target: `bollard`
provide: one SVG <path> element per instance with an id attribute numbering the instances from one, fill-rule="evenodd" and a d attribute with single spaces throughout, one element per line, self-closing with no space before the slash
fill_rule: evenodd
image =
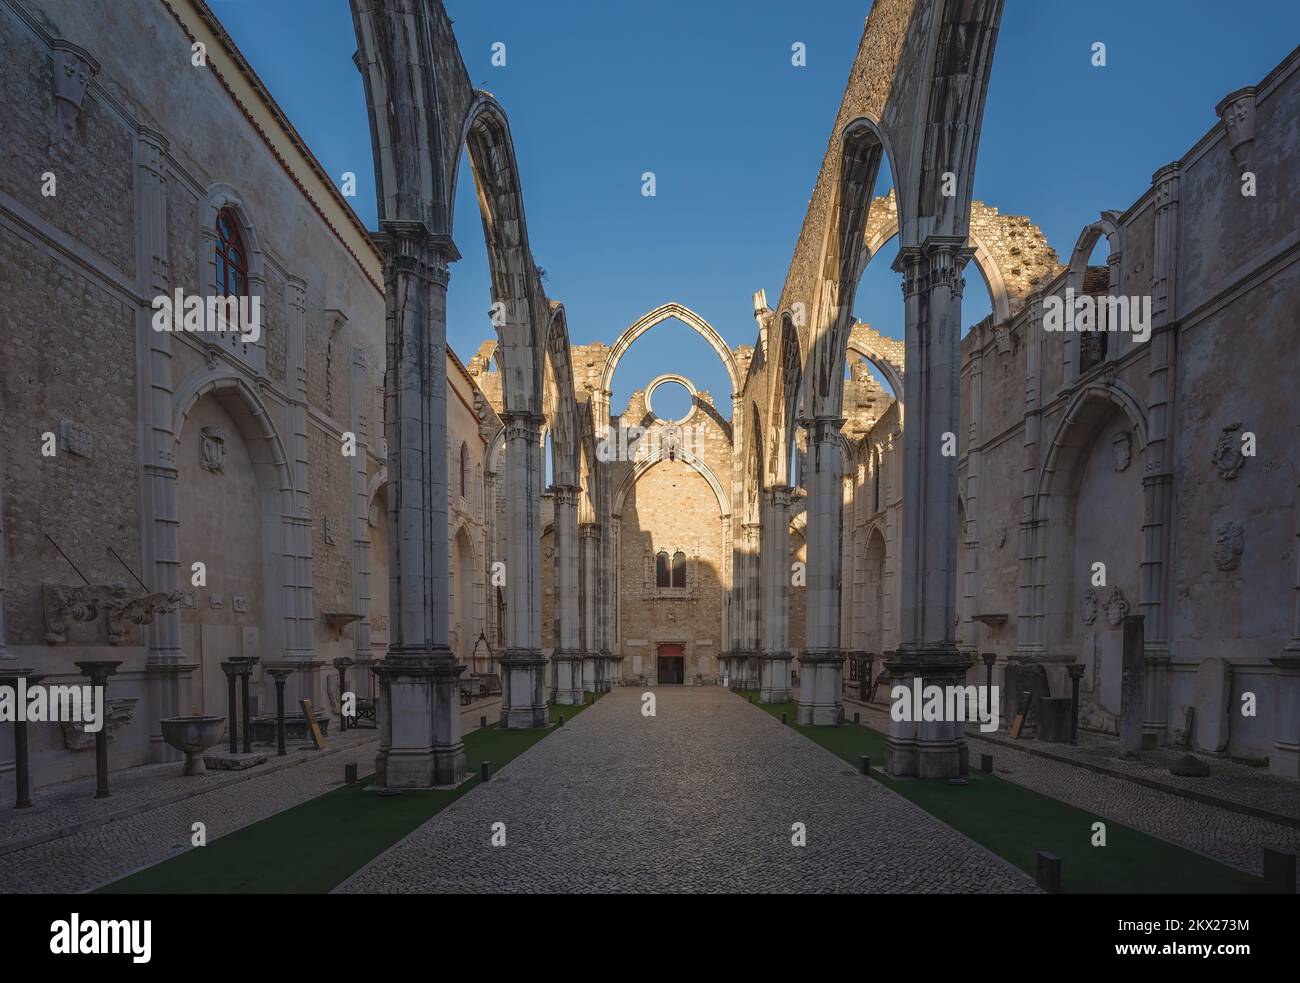
<path id="1" fill-rule="evenodd" d="M 1060 894 L 1062 881 L 1061 872 L 1061 859 L 1048 851 L 1038 851 L 1037 856 L 1037 865 L 1036 882 L 1040 889 L 1049 894 Z"/>
<path id="2" fill-rule="evenodd" d="M 860 722 L 860 712 L 854 711 L 854 724 L 859 726 Z"/>
<path id="3" fill-rule="evenodd" d="M 358 767 L 356 763 L 352 763 L 345 766 L 345 784 L 354 784 L 357 780 L 357 771 Z"/>
<path id="4" fill-rule="evenodd" d="M 783 711 L 781 714 L 781 722 L 783 725 L 787 723 L 786 715 Z"/>
<path id="5" fill-rule="evenodd" d="M 993 772 L 993 756 L 990 754 L 981 754 L 980 759 L 980 766 L 982 772 L 990 774 Z"/>
<path id="6" fill-rule="evenodd" d="M 1296 853 L 1267 847 L 1263 850 L 1263 876 L 1267 889 L 1270 893 L 1285 894 L 1296 894 Z"/>
<path id="7" fill-rule="evenodd" d="M 480 729 L 486 729 L 487 725 L 487 719 L 486 715 L 480 715 Z"/>
<path id="8" fill-rule="evenodd" d="M 481 764 L 481 782 L 487 782 L 491 780 L 491 761 L 483 761 Z"/>
<path id="9" fill-rule="evenodd" d="M 863 775 L 869 775 L 870 769 L 870 757 L 866 755 L 862 755 L 860 761 L 860 773 Z"/>
<path id="10" fill-rule="evenodd" d="M 559 715 L 558 720 L 558 726 L 563 726 L 565 719 L 563 715 Z"/>
<path id="11" fill-rule="evenodd" d="M 748 701 L 751 705 L 753 703 L 753 699 L 751 694 L 749 697 L 748 695 Z"/>

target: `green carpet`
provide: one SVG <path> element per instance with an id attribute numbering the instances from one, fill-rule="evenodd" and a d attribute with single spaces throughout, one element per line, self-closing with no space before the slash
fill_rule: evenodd
<path id="1" fill-rule="evenodd" d="M 374 775 L 354 785 L 345 785 L 289 809 L 103 887 L 95 893 L 155 894 L 178 893 L 325 893 L 480 783 L 480 762 L 492 761 L 493 773 L 553 731 L 561 714 L 568 720 L 585 707 L 551 705 L 551 727 L 531 730 L 501 730 L 497 725 L 465 735 L 466 767 L 473 777 L 453 790 L 407 790 L 395 796 L 381 796 L 364 788 L 373 782 Z M 342 778 L 343 763 L 337 766 Z"/>
<path id="2" fill-rule="evenodd" d="M 895 779 L 884 774 L 886 735 L 866 726 L 847 723 L 834 727 L 795 726 L 796 704 L 760 704 L 758 693 L 738 693 L 778 718 L 783 712 L 795 730 L 857 768 L 862 754 L 871 757 L 871 777 L 1032 876 L 1036 873 L 1036 852 L 1046 850 L 1061 858 L 1064 893 L 1263 893 L 1264 885 L 1261 879 L 1085 810 L 1061 802 L 997 776 L 971 770 L 967 785 L 953 785 L 941 780 Z M 1101 821 L 1106 823 L 1106 847 L 1092 847 L 1092 823 Z"/>

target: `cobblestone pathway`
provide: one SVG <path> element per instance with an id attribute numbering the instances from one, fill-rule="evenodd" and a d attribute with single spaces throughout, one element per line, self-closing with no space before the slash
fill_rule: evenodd
<path id="1" fill-rule="evenodd" d="M 875 782 L 863 778 L 837 758 L 724 690 L 692 688 L 656 688 L 657 717 L 641 716 L 641 689 L 617 689 L 506 767 L 489 784 L 473 790 L 339 886 L 343 892 L 514 891 L 665 892 L 690 891 L 837 892 L 1034 892 L 1031 879 Z M 791 844 L 793 823 L 805 823 L 807 846 Z M 505 823 L 506 846 L 492 847 L 493 823 Z"/>

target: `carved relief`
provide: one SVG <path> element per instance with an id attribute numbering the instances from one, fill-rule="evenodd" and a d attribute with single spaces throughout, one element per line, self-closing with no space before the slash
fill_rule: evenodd
<path id="1" fill-rule="evenodd" d="M 1245 463 L 1245 456 L 1242 452 L 1240 433 L 1241 423 L 1236 423 L 1224 427 L 1216 445 L 1212 459 L 1220 477 L 1226 480 L 1234 479 Z"/>
<path id="2" fill-rule="evenodd" d="M 215 427 L 204 427 L 200 429 L 201 449 L 201 465 L 204 469 L 217 474 L 223 473 L 226 456 L 226 435 L 224 431 Z"/>
<path id="3" fill-rule="evenodd" d="M 83 586 L 43 585 L 42 596 L 46 627 L 45 642 L 52 644 L 66 642 L 70 622 L 86 623 L 97 620 L 101 611 L 107 614 L 107 642 L 112 645 L 130 643 L 128 635 L 132 627 L 151 624 L 155 614 L 176 611 L 182 600 L 183 592 L 161 593 L 134 593 L 122 582 L 111 585 L 89 585 Z"/>
<path id="4" fill-rule="evenodd" d="M 59 443 L 61 447 L 76 456 L 91 458 L 93 450 L 93 434 L 89 427 L 69 419 L 60 419 L 59 424 Z"/>
<path id="5" fill-rule="evenodd" d="M 1216 568 L 1221 571 L 1230 571 L 1238 568 L 1244 547 L 1244 529 L 1242 525 L 1230 520 L 1221 524 L 1216 528 L 1213 555 Z"/>
<path id="6" fill-rule="evenodd" d="M 58 116 L 64 128 L 71 129 L 80 113 L 85 93 L 91 78 L 98 73 L 100 66 L 85 50 L 65 40 L 59 39 L 51 43 L 54 61 L 54 92 Z"/>
<path id="7" fill-rule="evenodd" d="M 232 608 L 237 613 L 247 613 L 250 607 L 248 597 L 244 595 L 233 595 L 232 600 Z"/>
<path id="8" fill-rule="evenodd" d="M 325 544 L 332 546 L 337 544 L 338 533 L 337 526 L 337 521 L 334 517 L 328 516 L 323 517 L 323 535 Z"/>
<path id="9" fill-rule="evenodd" d="M 103 727 L 109 741 L 114 740 L 118 729 L 129 723 L 133 718 L 138 697 L 111 697 L 106 700 Z M 96 735 L 85 731 L 85 723 L 81 721 L 66 721 L 61 721 L 65 748 L 69 750 L 79 750 L 95 747 Z"/>
<path id="10" fill-rule="evenodd" d="M 1095 621 L 1098 613 L 1099 599 L 1097 591 L 1093 588 L 1089 587 L 1084 593 L 1081 600 L 1081 619 L 1085 625 L 1092 625 Z"/>
<path id="11" fill-rule="evenodd" d="M 1130 610 L 1130 606 L 1118 587 L 1113 587 L 1104 601 L 1104 607 L 1108 623 L 1113 626 L 1118 626 Z"/>
<path id="12" fill-rule="evenodd" d="M 1114 459 L 1114 471 L 1119 472 L 1125 472 L 1131 463 L 1131 435 L 1127 430 L 1114 436 L 1112 444 Z"/>
<path id="13" fill-rule="evenodd" d="M 1252 85 L 1230 93 L 1215 108 L 1224 124 L 1228 139 L 1229 150 L 1241 173 L 1250 169 L 1250 155 L 1255 133 L 1256 103 L 1256 89 Z"/>

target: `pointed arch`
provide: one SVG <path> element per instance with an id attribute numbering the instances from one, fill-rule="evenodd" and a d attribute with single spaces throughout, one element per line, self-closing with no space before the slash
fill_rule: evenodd
<path id="1" fill-rule="evenodd" d="M 673 302 L 669 302 L 647 313 L 627 328 L 611 348 L 601 375 L 600 390 L 606 392 L 611 390 L 615 372 L 620 361 L 634 342 L 662 322 L 669 319 L 677 319 L 698 333 L 717 353 L 728 373 L 733 395 L 740 393 L 742 386 L 739 371 L 731 351 L 722 337 L 704 318 L 683 305 Z"/>
<path id="2" fill-rule="evenodd" d="M 637 461 L 634 467 L 626 473 L 614 496 L 612 513 L 615 518 L 621 517 L 627 496 L 638 480 L 656 464 L 665 459 L 665 449 L 661 446 L 645 458 Z M 687 450 L 679 448 L 676 453 L 684 463 L 688 464 L 704 478 L 714 493 L 722 518 L 728 518 L 731 513 L 730 500 L 722 484 L 714 473 L 703 460 Z"/>

